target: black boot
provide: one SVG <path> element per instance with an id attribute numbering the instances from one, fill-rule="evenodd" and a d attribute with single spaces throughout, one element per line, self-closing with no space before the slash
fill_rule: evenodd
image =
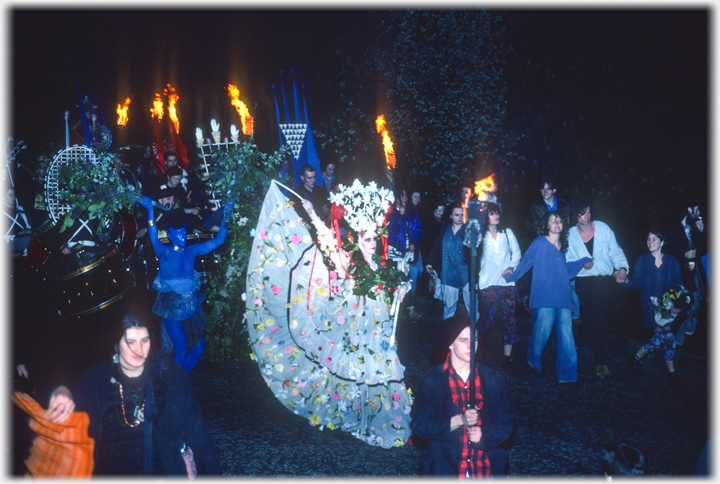
<path id="1" fill-rule="evenodd" d="M 641 361 L 636 358 L 635 355 L 631 355 L 626 362 L 626 364 L 632 371 L 636 376 L 640 376 L 643 374 Z"/>
<path id="2" fill-rule="evenodd" d="M 683 389 L 684 387 L 678 376 L 677 372 L 673 372 L 669 372 L 668 375 L 668 383 L 672 386 L 679 389 Z"/>

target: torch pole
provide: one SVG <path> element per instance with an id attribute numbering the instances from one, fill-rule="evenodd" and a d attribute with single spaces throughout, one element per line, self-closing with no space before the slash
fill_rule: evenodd
<path id="1" fill-rule="evenodd" d="M 476 292 L 475 288 L 477 275 L 476 269 L 477 257 L 477 251 L 483 236 L 482 232 L 484 219 L 487 215 L 486 207 L 487 203 L 483 201 L 469 201 L 467 208 L 467 223 L 465 227 L 465 232 L 463 244 L 470 249 L 471 259 L 471 263 L 469 269 L 469 282 L 470 298 L 468 312 L 470 319 L 470 364 L 469 387 L 470 396 L 469 408 L 475 408 L 476 403 L 475 398 L 475 339 L 477 315 Z"/>

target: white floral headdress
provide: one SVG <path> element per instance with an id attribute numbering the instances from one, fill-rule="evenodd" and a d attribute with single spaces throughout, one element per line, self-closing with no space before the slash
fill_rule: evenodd
<path id="1" fill-rule="evenodd" d="M 385 215 L 390 209 L 395 200 L 392 192 L 385 188 L 378 188 L 377 184 L 371 181 L 367 186 L 363 186 L 357 178 L 351 186 L 339 185 L 341 192 L 330 196 L 330 202 L 340 205 L 348 212 L 344 217 L 352 229 L 359 233 L 379 232 L 380 228 L 385 224 Z"/>

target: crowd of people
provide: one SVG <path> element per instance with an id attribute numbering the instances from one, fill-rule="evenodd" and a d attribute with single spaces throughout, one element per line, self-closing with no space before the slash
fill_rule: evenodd
<path id="1" fill-rule="evenodd" d="M 690 202 L 680 218 L 666 228 L 648 227 L 647 254 L 638 258 L 632 270 L 610 226 L 594 218 L 594 205 L 581 198 L 569 203 L 557 197 L 553 179 L 544 179 L 539 187 L 542 198 L 530 207 L 524 233 L 535 236 L 523 251 L 522 240 L 505 222 L 502 203 L 495 192 L 485 193 L 479 266 L 474 266 L 465 242 L 473 190 L 468 186 L 459 187 L 457 198 L 449 201 L 393 181 L 392 193 L 373 184 L 339 185 L 335 164 L 329 162 L 320 174 L 308 164 L 300 169 L 301 184 L 294 188 L 300 203 L 289 204 L 289 193 L 272 186 L 262 207 L 249 262 L 246 293 L 247 323 L 251 346 L 265 381 L 286 408 L 307 418 L 310 424 L 342 429 L 366 443 L 387 448 L 406 444 L 412 433 L 430 442 L 421 464 L 423 474 L 486 477 L 504 474 L 508 452 L 501 446 L 512 433 L 515 417 L 502 372 L 515 372 L 513 348 L 520 340 L 516 326 L 516 307 L 528 307 L 533 321 L 526 358 L 529 369 L 541 373 L 541 356 L 554 327 L 557 341 L 556 379 L 563 384 L 577 382 L 577 347 L 592 343 L 595 375 L 612 379 L 607 352 L 607 321 L 611 284 L 639 291 L 643 325 L 653 335 L 633 354 L 630 350 L 627 365 L 640 376 L 644 356 L 662 347 L 670 386 L 681 387 L 675 348 L 693 333 L 710 283 L 706 224 L 701 203 Z M 223 245 L 231 203 L 217 211 L 202 180 L 202 157 L 186 171 L 179 167 L 176 153 L 166 149 L 160 174 L 147 149 L 141 158 L 129 164 L 119 152 L 114 166 L 122 181 L 146 187 L 134 215 L 139 223 L 135 238 L 147 238 L 159 260 L 159 274 L 152 287 L 159 292 L 152 312 L 161 315 L 174 357 L 153 340 L 145 317 L 129 314 L 123 318 L 114 359 L 89 370 L 71 392 L 65 385 L 53 392 L 45 418 L 61 424 L 76 409 L 88 412 L 97 474 L 218 474 L 220 464 L 187 376 L 203 353 L 205 318 L 194 258 Z M 416 395 L 409 394 L 394 343 L 398 312 L 404 311 L 411 322 L 420 316 L 417 307 L 424 296 L 442 302 L 442 323 L 432 349 L 444 359 L 423 377 Z M 5 239 L 18 259 L 28 250 L 17 245 L 21 234 L 45 223 L 38 197 L 30 197 L 38 214 L 29 218 L 11 190 L 6 191 L 4 212 L 13 221 Z M 503 340 L 501 372 L 471 360 L 471 337 L 484 341 L 498 317 L 502 322 Z M 72 236 L 58 239 L 59 257 L 71 257 L 77 247 L 97 246 L 92 227 L 80 217 Z M 194 229 L 217 234 L 213 240 L 188 247 L 187 236 Z M 38 159 L 36 185 L 48 161 Z M 662 252 L 666 241 L 672 240 L 673 254 Z M 468 316 L 458 311 L 461 292 Z M 169 244 L 160 243 L 159 230 L 164 230 Z M 477 273 L 477 285 L 471 288 L 471 270 Z M 364 200 L 360 209 L 352 193 Z"/>

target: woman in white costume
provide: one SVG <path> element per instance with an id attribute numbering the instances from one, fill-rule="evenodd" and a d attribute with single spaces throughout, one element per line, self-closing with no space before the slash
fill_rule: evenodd
<path id="1" fill-rule="evenodd" d="M 357 181 L 330 198 L 334 205 L 330 219 L 335 221 L 344 215 L 353 232 L 344 246 L 340 239 L 336 221 L 331 231 L 317 216 L 308 202 L 303 204 L 317 230 L 319 244 L 314 244 L 305 224 L 285 195 L 273 183 L 265 198 L 255 235 L 249 263 L 246 288 L 247 324 L 254 355 L 266 382 L 285 407 L 306 419 L 310 425 L 345 430 L 368 444 L 387 448 L 404 445 L 411 433 L 410 426 L 411 391 L 403 383 L 404 370 L 392 345 L 393 321 L 388 309 L 395 293 L 400 300 L 407 290 L 400 273 L 374 252 L 378 235 L 384 233 L 386 218 L 393 202 L 392 193 L 371 183 L 366 188 Z"/>

